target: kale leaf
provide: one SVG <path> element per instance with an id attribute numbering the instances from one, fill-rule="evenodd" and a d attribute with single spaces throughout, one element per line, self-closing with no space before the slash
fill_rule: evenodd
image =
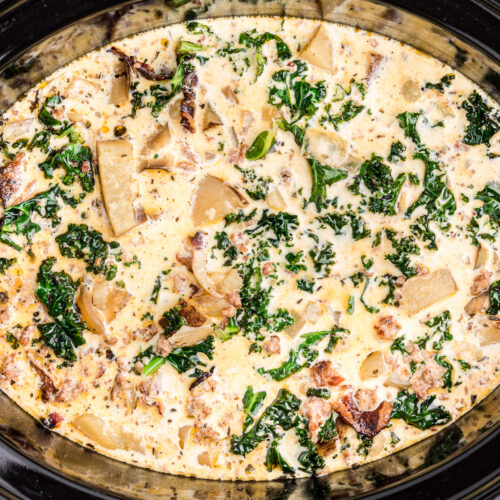
<path id="1" fill-rule="evenodd" d="M 321 164 L 320 162 L 312 158 L 307 158 L 312 178 L 312 186 L 310 198 L 306 201 L 306 206 L 310 203 L 314 203 L 318 211 L 325 207 L 325 202 L 327 195 L 326 187 L 329 186 L 346 178 L 348 174 L 345 170 L 340 169 Z"/>
<path id="2" fill-rule="evenodd" d="M 160 325 L 164 328 L 164 335 L 168 336 L 175 332 L 188 323 L 186 321 L 179 313 L 181 306 L 178 305 L 164 312 L 160 321 Z"/>
<path id="3" fill-rule="evenodd" d="M 467 100 L 462 103 L 462 107 L 466 112 L 466 117 L 469 123 L 465 131 L 463 142 L 468 145 L 476 145 L 481 144 L 490 145 L 490 140 L 500 128 L 500 118 L 498 110 L 488 106 L 479 93 L 475 89 L 469 96 Z"/>
<path id="4" fill-rule="evenodd" d="M 332 243 L 326 242 L 325 244 L 309 251 L 309 255 L 313 262 L 315 271 L 319 273 L 323 271 L 326 275 L 330 273 L 330 266 L 335 263 L 335 253 L 332 249 Z"/>
<path id="5" fill-rule="evenodd" d="M 278 248 L 281 241 L 288 242 L 292 240 L 292 231 L 298 227 L 298 220 L 297 216 L 284 212 L 273 213 L 269 214 L 269 210 L 265 209 L 262 214 L 260 219 L 254 228 L 246 230 L 245 232 L 255 237 L 259 235 L 272 233 L 275 236 L 270 236 L 268 240 L 274 247 Z"/>
<path id="6" fill-rule="evenodd" d="M 280 467 L 285 474 L 289 474 L 294 475 L 296 470 L 288 464 L 284 459 L 278 450 L 277 446 L 279 442 L 279 438 L 276 438 L 271 442 L 266 453 L 265 466 L 270 473 L 275 467 Z"/>
<path id="7" fill-rule="evenodd" d="M 325 466 L 324 458 L 318 454 L 317 445 L 313 443 L 309 436 L 308 421 L 305 417 L 297 417 L 295 424 L 295 432 L 300 445 L 306 449 L 299 454 L 298 461 L 302 466 L 300 469 L 306 472 L 313 473 Z"/>
<path id="8" fill-rule="evenodd" d="M 370 235 L 370 231 L 366 226 L 366 224 L 362 217 L 357 215 L 352 210 L 344 212 L 337 212 L 329 213 L 317 218 L 318 221 L 331 227 L 336 235 L 341 234 L 344 227 L 350 224 L 352 237 L 355 241 L 368 237 Z"/>
<path id="9" fill-rule="evenodd" d="M 291 117 L 294 122 L 299 121 L 303 116 L 309 118 L 315 114 L 318 108 L 317 106 L 326 96 L 326 85 L 321 81 L 314 85 L 308 83 L 305 79 L 305 75 L 308 69 L 307 63 L 299 60 L 294 60 L 293 63 L 295 67 L 295 71 L 281 70 L 272 74 L 272 80 L 280 85 L 270 87 L 269 92 L 269 103 L 279 108 L 285 106 L 289 108 Z"/>
<path id="10" fill-rule="evenodd" d="M 244 411 L 245 419 L 244 417 L 243 431 L 250 425 L 254 422 L 254 418 L 253 418 L 260 409 L 266 396 L 266 392 L 262 391 L 255 393 L 253 390 L 252 386 L 248 386 L 242 400 Z"/>
<path id="11" fill-rule="evenodd" d="M 337 434 L 335 422 L 335 418 L 332 412 L 320 429 L 318 435 L 318 443 L 325 443 L 330 441 L 335 438 Z M 318 390 L 323 390 L 322 388 Z"/>
<path id="12" fill-rule="evenodd" d="M 420 255 L 420 250 L 413 236 L 406 236 L 398 239 L 396 232 L 392 230 L 386 229 L 385 234 L 390 241 L 396 253 L 385 255 L 385 259 L 390 261 L 402 273 L 408 278 L 416 275 L 418 271 L 415 267 L 411 265 L 410 255 Z"/>
<path id="13" fill-rule="evenodd" d="M 356 117 L 360 113 L 364 110 L 365 106 L 361 105 L 357 105 L 354 101 L 350 99 L 343 103 L 340 109 L 337 113 L 332 115 L 330 112 L 331 108 L 331 104 L 328 104 L 325 108 L 326 114 L 320 118 L 320 122 L 323 126 L 325 122 L 331 123 L 336 130 L 338 130 L 339 124 L 349 121 Z"/>
<path id="14" fill-rule="evenodd" d="M 442 93 L 444 92 L 444 88 L 450 86 L 452 81 L 456 78 L 454 74 L 447 74 L 442 77 L 438 83 L 433 83 L 429 82 L 425 83 L 424 88 L 427 89 L 433 89 L 437 90 Z"/>
<path id="15" fill-rule="evenodd" d="M 421 350 L 425 350 L 427 346 L 427 342 L 432 338 L 436 338 L 433 342 L 432 348 L 437 351 L 441 350 L 445 341 L 453 340 L 453 336 L 450 331 L 451 316 L 450 311 L 446 310 L 424 323 L 433 330 L 420 339 L 418 339 L 417 344 Z"/>
<path id="16" fill-rule="evenodd" d="M 238 249 L 231 243 L 227 234 L 224 230 L 215 234 L 214 238 L 217 243 L 215 247 L 216 248 L 223 251 L 223 255 L 225 259 L 224 266 L 229 266 L 233 264 L 234 260 L 238 257 L 239 253 Z"/>
<path id="17" fill-rule="evenodd" d="M 406 147 L 400 142 L 402 141 L 396 141 L 391 144 L 389 155 L 388 154 L 387 160 L 391 162 L 396 163 L 400 160 L 405 160 L 406 158 L 403 154 L 403 153 L 406 149 Z"/>
<path id="18" fill-rule="evenodd" d="M 497 315 L 500 310 L 500 279 L 491 284 L 489 291 L 490 302 L 490 306 L 486 313 L 492 315 Z"/>
<path id="19" fill-rule="evenodd" d="M 2 257 L 0 259 L 0 275 L 5 275 L 6 270 L 11 267 L 11 266 L 17 262 L 17 258 L 14 258 L 10 259 Z"/>
<path id="20" fill-rule="evenodd" d="M 269 191 L 269 186 L 274 180 L 270 177 L 265 178 L 261 176 L 257 176 L 253 168 L 248 168 L 244 169 L 236 165 L 235 164 L 235 168 L 240 171 L 243 175 L 245 185 L 249 184 L 252 186 L 244 188 L 249 197 L 255 200 L 264 200 L 267 198 Z"/>
<path id="21" fill-rule="evenodd" d="M 213 346 L 214 336 L 210 336 L 196 345 L 183 347 L 178 347 L 164 358 L 176 369 L 178 373 L 184 373 L 192 368 L 196 368 L 200 366 L 207 366 L 199 359 L 198 354 L 205 354 L 211 361 L 213 358 L 214 344 Z"/>
<path id="22" fill-rule="evenodd" d="M 404 420 L 408 424 L 421 430 L 425 430 L 435 425 L 443 425 L 449 422 L 451 418 L 450 414 L 444 407 L 433 405 L 436 395 L 429 396 L 425 401 L 420 402 L 415 394 L 411 394 L 405 389 L 399 392 L 394 403 L 391 418 Z"/>
<path id="23" fill-rule="evenodd" d="M 74 302 L 76 293 L 81 280 L 74 281 L 66 272 L 53 272 L 52 268 L 56 261 L 55 257 L 43 260 L 37 275 L 37 288 L 35 292 L 36 297 L 45 305 L 50 315 L 54 319 L 54 323 L 38 324 L 38 328 L 42 334 L 45 343 L 54 350 L 56 355 L 68 361 L 73 361 L 77 360 L 74 348 L 86 344 L 82 334 L 87 325 L 82 320 Z"/>
<path id="24" fill-rule="evenodd" d="M 381 213 L 385 215 L 396 215 L 396 204 L 402 187 L 406 178 L 406 173 L 399 174 L 397 178 L 393 179 L 391 172 L 391 168 L 383 163 L 383 159 L 379 156 L 372 154 L 371 159 L 366 161 L 362 164 L 353 184 L 348 188 L 356 194 L 361 194 L 360 187 L 362 182 L 371 194 L 368 201 L 368 208 L 371 213 Z"/>
<path id="25" fill-rule="evenodd" d="M 115 277 L 117 269 L 116 264 L 108 264 L 107 262 L 110 255 L 110 250 L 115 250 L 120 248 L 119 243 L 114 241 L 108 242 L 104 240 L 101 233 L 96 230 L 92 230 L 85 224 L 76 224 L 70 223 L 67 228 L 67 232 L 56 237 L 56 241 L 62 255 L 69 258 L 82 259 L 87 264 L 86 270 L 95 274 L 101 274 L 105 275 L 107 280 L 111 280 Z"/>
<path id="26" fill-rule="evenodd" d="M 0 241 L 20 251 L 22 248 L 10 238 L 10 234 L 23 235 L 29 243 L 31 242 L 33 235 L 42 229 L 40 225 L 33 221 L 33 217 L 36 213 L 42 218 L 47 219 L 51 221 L 53 228 L 59 224 L 60 220 L 57 214 L 61 207 L 57 202 L 58 197 L 62 196 L 63 192 L 58 185 L 54 185 L 46 191 L 41 193 L 30 199 L 10 207 L 4 211 L 4 215 L 0 232 Z"/>

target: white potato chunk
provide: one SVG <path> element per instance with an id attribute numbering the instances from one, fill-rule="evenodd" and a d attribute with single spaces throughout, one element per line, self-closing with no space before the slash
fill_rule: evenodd
<path id="1" fill-rule="evenodd" d="M 66 89 L 65 96 L 76 99 L 80 98 L 86 95 L 91 96 L 95 94 L 100 88 L 98 84 L 94 82 L 78 77 L 74 77 L 69 84 Z"/>
<path id="2" fill-rule="evenodd" d="M 266 200 L 267 205 L 271 208 L 278 211 L 282 211 L 286 209 L 286 204 L 282 196 L 278 190 L 273 190 L 268 196 Z"/>
<path id="3" fill-rule="evenodd" d="M 109 104 L 119 105 L 125 102 L 129 102 L 129 94 L 130 82 L 129 71 L 126 63 L 122 61 L 118 61 L 115 67 L 115 73 L 112 78 L 111 90 L 109 97 Z"/>
<path id="4" fill-rule="evenodd" d="M 92 299 L 93 305 L 103 312 L 106 322 L 109 323 L 113 321 L 118 313 L 124 308 L 130 297 L 130 294 L 125 289 L 121 289 L 111 285 L 111 283 L 103 281 L 99 281 L 95 283 L 93 290 Z"/>
<path id="5" fill-rule="evenodd" d="M 441 269 L 427 275 L 417 276 L 410 279 L 406 282 L 402 289 L 403 303 L 409 315 L 414 314 L 439 301 L 443 300 L 456 292 L 457 288 L 456 284 L 450 271 L 446 269 Z"/>
<path id="6" fill-rule="evenodd" d="M 247 200 L 233 187 L 221 180 L 211 175 L 206 175 L 199 183 L 194 202 L 192 215 L 194 224 L 199 226 L 222 219 L 226 215 L 234 211 L 238 208 L 242 208 L 248 204 Z"/>
<path id="7" fill-rule="evenodd" d="M 138 225 L 139 221 L 134 209 L 131 189 L 132 173 L 135 169 L 132 144 L 124 140 L 111 140 L 109 141 L 97 141 L 97 150 L 99 169 L 99 175 L 104 202 L 113 232 L 117 237 Z"/>
<path id="8" fill-rule="evenodd" d="M 333 73 L 337 72 L 335 67 L 334 69 L 333 50 L 332 43 L 327 29 L 322 23 L 317 29 L 308 43 L 300 53 L 300 57 L 313 65 Z"/>
<path id="9" fill-rule="evenodd" d="M 3 130 L 3 140 L 9 143 L 12 143 L 18 140 L 23 138 L 27 139 L 31 137 L 34 133 L 35 121 L 34 119 L 28 119 L 24 120 L 9 121 L 4 125 Z"/>
<path id="10" fill-rule="evenodd" d="M 376 351 L 369 354 L 365 359 L 361 365 L 359 371 L 361 380 L 367 380 L 365 379 L 376 377 L 386 371 L 386 365 L 384 361 L 384 357 L 382 351 Z"/>
<path id="11" fill-rule="evenodd" d="M 486 266 L 488 262 L 489 258 L 489 248 L 483 245 L 481 243 L 477 251 L 476 256 L 474 268 L 474 270 L 476 270 Z"/>
<path id="12" fill-rule="evenodd" d="M 149 138 L 145 144 L 144 153 L 153 155 L 159 153 L 161 150 L 169 145 L 171 141 L 171 135 L 170 130 L 168 124 L 162 127 Z"/>
<path id="13" fill-rule="evenodd" d="M 486 327 L 479 330 L 480 344 L 482 346 L 486 346 L 494 344 L 500 343 L 500 329 L 495 327 Z"/>

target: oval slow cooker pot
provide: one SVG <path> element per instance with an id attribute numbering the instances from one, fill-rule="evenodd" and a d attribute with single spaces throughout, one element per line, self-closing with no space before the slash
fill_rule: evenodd
<path id="1" fill-rule="evenodd" d="M 16 499 L 164 498 L 221 499 L 260 498 L 264 499 L 350 498 L 469 498 L 482 499 L 497 498 L 500 493 L 500 468 L 498 456 L 500 445 L 500 387 L 451 426 L 405 450 L 367 465 L 319 478 L 265 482 L 220 482 L 162 474 L 128 465 L 97 454 L 45 429 L 0 392 L 0 496 Z M 111 0 L 0 0 L 0 111 L 5 110 L 26 90 L 60 66 L 89 51 L 113 40 L 155 27 L 195 18 L 246 15 L 285 15 L 329 20 L 371 30 L 408 43 L 449 64 L 476 82 L 496 100 L 500 95 L 500 4 L 495 0 L 409 0 L 386 2 L 358 0 L 157 0 L 120 2 Z"/>

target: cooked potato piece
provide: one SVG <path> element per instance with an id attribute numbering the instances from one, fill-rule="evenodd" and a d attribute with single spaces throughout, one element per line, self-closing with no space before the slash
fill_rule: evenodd
<path id="1" fill-rule="evenodd" d="M 195 327 L 183 326 L 168 339 L 171 344 L 175 347 L 183 347 L 195 345 L 202 341 L 210 335 L 213 331 L 212 325 L 204 325 L 200 327 Z"/>
<path id="2" fill-rule="evenodd" d="M 146 154 L 156 154 L 169 145 L 171 141 L 171 135 L 170 130 L 168 125 L 165 125 L 159 130 L 149 138 L 145 145 L 144 152 Z"/>
<path id="3" fill-rule="evenodd" d="M 82 284 L 79 289 L 76 299 L 76 303 L 81 313 L 82 318 L 86 323 L 88 330 L 96 334 L 105 334 L 106 330 L 102 316 L 98 309 L 93 305 L 90 292 L 86 286 Z"/>
<path id="4" fill-rule="evenodd" d="M 475 263 L 474 268 L 474 270 L 476 270 L 487 265 L 489 258 L 489 252 L 488 247 L 485 246 L 481 244 L 480 245 L 477 250 Z"/>
<path id="5" fill-rule="evenodd" d="M 128 102 L 129 98 L 130 79 L 128 65 L 123 61 L 118 61 L 115 67 L 115 74 L 112 81 L 111 92 L 110 91 L 109 102 L 110 104 L 119 105 L 125 102 Z"/>
<path id="6" fill-rule="evenodd" d="M 371 353 L 367 356 L 363 362 L 360 367 L 360 376 L 363 381 L 369 378 L 376 377 L 386 371 L 386 366 L 384 361 L 384 357 L 381 351 L 376 351 Z"/>
<path id="7" fill-rule="evenodd" d="M 413 277 L 406 282 L 402 289 L 403 303 L 407 310 L 408 314 L 412 315 L 439 301 L 443 300 L 456 292 L 457 287 L 450 271 L 446 269 L 441 269 L 427 275 Z"/>
<path id="8" fill-rule="evenodd" d="M 286 204 L 282 196 L 278 190 L 273 190 L 269 195 L 266 200 L 267 205 L 271 208 L 278 211 L 282 211 L 286 208 Z"/>
<path id="9" fill-rule="evenodd" d="M 236 269 L 232 269 L 226 273 L 222 273 L 216 280 L 213 276 L 216 285 L 217 292 L 224 296 L 241 289 L 243 282 L 241 277 Z"/>
<path id="10" fill-rule="evenodd" d="M 179 438 L 179 445 L 181 449 L 184 449 L 185 444 L 189 437 L 194 426 L 190 425 L 186 425 L 181 427 L 180 427 L 178 432 Z"/>
<path id="11" fill-rule="evenodd" d="M 101 418 L 91 414 L 83 414 L 71 422 L 82 434 L 107 449 L 121 449 L 132 450 L 143 453 L 144 449 L 139 438 L 134 434 L 125 431 L 121 425 L 115 421 L 109 425 Z"/>
<path id="12" fill-rule="evenodd" d="M 193 298 L 193 302 L 196 306 L 202 313 L 207 315 L 211 317 L 218 317 L 222 316 L 222 311 L 226 308 L 231 306 L 226 300 L 219 298 L 213 296 L 207 293 Z"/>
<path id="13" fill-rule="evenodd" d="M 13 143 L 18 140 L 22 138 L 29 139 L 33 133 L 35 124 L 35 120 L 31 118 L 31 119 L 13 121 L 9 121 L 4 125 L 3 132 L 3 140 L 9 143 Z"/>
<path id="14" fill-rule="evenodd" d="M 308 128 L 305 133 L 303 147 L 304 152 L 310 154 L 320 162 L 334 168 L 342 166 L 347 161 L 347 145 L 344 139 L 336 133 L 317 128 Z"/>
<path id="15" fill-rule="evenodd" d="M 479 330 L 480 344 L 481 346 L 485 346 L 500 343 L 500 329 L 495 327 L 486 327 Z"/>
<path id="16" fill-rule="evenodd" d="M 134 209 L 131 188 L 130 190 L 131 179 L 131 175 L 134 169 L 133 147 L 128 141 L 122 140 L 111 140 L 109 141 L 97 141 L 97 150 L 99 169 L 99 174 L 105 207 L 114 233 L 117 237 L 138 225 L 137 217 Z"/>
<path id="17" fill-rule="evenodd" d="M 203 132 L 211 128 L 223 125 L 223 123 L 221 119 L 215 110 L 209 102 L 205 106 L 205 110 L 203 120 Z"/>
<path id="18" fill-rule="evenodd" d="M 105 281 L 97 281 L 93 288 L 92 301 L 93 305 L 103 312 L 107 323 L 109 323 L 113 321 L 118 313 L 120 311 L 124 308 L 130 296 L 130 295 L 126 290 L 118 288 Z"/>
<path id="19" fill-rule="evenodd" d="M 335 74 L 336 70 L 334 67 L 333 54 L 333 49 L 331 40 L 328 31 L 325 26 L 320 25 L 315 32 L 310 40 L 301 52 L 300 57 L 313 65 L 331 72 Z"/>
<path id="20" fill-rule="evenodd" d="M 472 315 L 482 312 L 486 311 L 489 307 L 489 293 L 487 292 L 472 298 L 466 305 L 464 309 L 467 314 Z"/>
<path id="21" fill-rule="evenodd" d="M 284 330 L 289 337 L 294 338 L 301 334 L 307 322 L 303 315 L 295 311 L 290 311 L 291 316 L 295 319 L 293 324 Z"/>
<path id="22" fill-rule="evenodd" d="M 223 181 L 211 175 L 207 175 L 199 182 L 192 213 L 193 221 L 196 226 L 201 226 L 205 224 L 219 220 L 229 213 L 248 204 L 247 200 L 234 188 Z"/>
<path id="23" fill-rule="evenodd" d="M 407 101 L 412 102 L 416 101 L 421 95 L 421 90 L 420 86 L 416 80 L 411 78 L 407 78 L 401 88 L 401 92 L 403 96 Z"/>
<path id="24" fill-rule="evenodd" d="M 95 82 L 90 81 L 82 78 L 74 77 L 71 81 L 66 89 L 65 96 L 72 98 L 79 98 L 85 95 L 91 95 L 99 89 L 99 85 Z"/>

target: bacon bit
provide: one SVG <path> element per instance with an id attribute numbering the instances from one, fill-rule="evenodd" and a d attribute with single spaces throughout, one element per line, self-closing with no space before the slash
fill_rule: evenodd
<path id="1" fill-rule="evenodd" d="M 214 372 L 216 366 L 212 366 L 208 371 L 203 373 L 203 374 L 190 384 L 189 388 L 190 392 L 192 390 L 209 378 Z"/>
<path id="2" fill-rule="evenodd" d="M 241 307 L 242 305 L 240 294 L 239 290 L 235 290 L 226 296 L 226 299 L 228 303 L 237 308 Z"/>
<path id="3" fill-rule="evenodd" d="M 194 71 L 190 71 L 185 75 L 184 84 L 182 88 L 183 96 L 180 107 L 181 122 L 180 122 L 184 129 L 191 133 L 196 132 L 194 120 L 195 112 L 195 102 L 196 94 L 194 89 L 198 83 L 198 77 Z"/>
<path id="4" fill-rule="evenodd" d="M 16 360 L 16 354 L 12 353 L 4 358 L 2 365 L 1 375 L 1 379 L 6 380 L 9 382 L 16 381 L 20 375 L 21 372 Z"/>
<path id="5" fill-rule="evenodd" d="M 180 263 L 188 268 L 188 270 L 192 271 L 193 246 L 192 238 L 186 238 L 183 242 L 183 246 L 181 250 L 176 254 L 176 260 Z"/>
<path id="6" fill-rule="evenodd" d="M 394 339 L 401 328 L 401 325 L 396 321 L 392 315 L 386 316 L 380 316 L 374 326 L 376 333 L 382 338 L 387 340 Z"/>
<path id="7" fill-rule="evenodd" d="M 309 431 L 311 432 L 313 441 L 316 441 L 317 433 L 329 416 L 331 414 L 332 408 L 330 403 L 321 398 L 315 397 L 309 397 L 301 406 L 299 413 L 308 419 Z"/>
<path id="8" fill-rule="evenodd" d="M 157 351 L 159 355 L 164 357 L 168 355 L 173 350 L 173 346 L 172 345 L 169 341 L 164 335 L 160 335 L 157 340 L 156 345 L 156 351 Z"/>
<path id="9" fill-rule="evenodd" d="M 45 418 L 41 420 L 42 425 L 48 429 L 51 430 L 59 426 L 59 425 L 64 419 L 64 417 L 59 414 L 55 412 L 52 412 Z"/>
<path id="10" fill-rule="evenodd" d="M 193 306 L 183 301 L 180 302 L 181 308 L 179 311 L 179 315 L 185 319 L 189 327 L 199 327 L 203 325 L 206 321 L 207 317 L 202 314 Z"/>
<path id="11" fill-rule="evenodd" d="M 271 262 L 266 262 L 263 266 L 262 270 L 263 274 L 267 276 L 267 275 L 271 274 L 274 270 L 274 264 L 270 263 Z"/>
<path id="12" fill-rule="evenodd" d="M 339 384 L 344 381 L 344 378 L 338 374 L 338 372 L 334 369 L 330 360 L 320 361 L 314 364 L 311 368 L 311 374 L 315 383 L 317 387 L 331 386 L 335 386 Z"/>
<path id="13" fill-rule="evenodd" d="M 0 170 L 0 196 L 4 208 L 7 208 L 11 205 L 16 204 L 12 201 L 18 201 L 13 199 L 22 182 L 24 170 L 24 164 L 23 160 L 25 156 L 25 152 L 21 152 L 8 164 Z"/>
<path id="14" fill-rule="evenodd" d="M 276 335 L 272 335 L 270 338 L 263 343 L 263 350 L 269 354 L 279 354 L 280 352 L 280 338 Z"/>
<path id="15" fill-rule="evenodd" d="M 470 292 L 473 296 L 477 296 L 488 289 L 490 285 L 490 279 L 493 274 L 489 271 L 484 271 L 474 278 L 473 283 L 470 288 Z"/>
<path id="16" fill-rule="evenodd" d="M 174 72 L 170 70 L 165 70 L 159 73 L 155 73 L 154 69 L 148 64 L 142 61 L 138 60 L 133 56 L 129 56 L 121 50 L 114 46 L 110 48 L 110 52 L 111 52 L 117 55 L 127 63 L 131 70 L 135 71 L 141 75 L 148 80 L 153 81 L 160 81 L 170 79 L 174 76 Z"/>
<path id="17" fill-rule="evenodd" d="M 387 401 L 383 401 L 375 410 L 369 411 L 360 411 L 357 407 L 353 399 L 351 394 L 344 396 L 333 404 L 333 408 L 340 416 L 343 420 L 358 432 L 368 437 L 373 437 L 388 425 L 393 405 Z"/>

